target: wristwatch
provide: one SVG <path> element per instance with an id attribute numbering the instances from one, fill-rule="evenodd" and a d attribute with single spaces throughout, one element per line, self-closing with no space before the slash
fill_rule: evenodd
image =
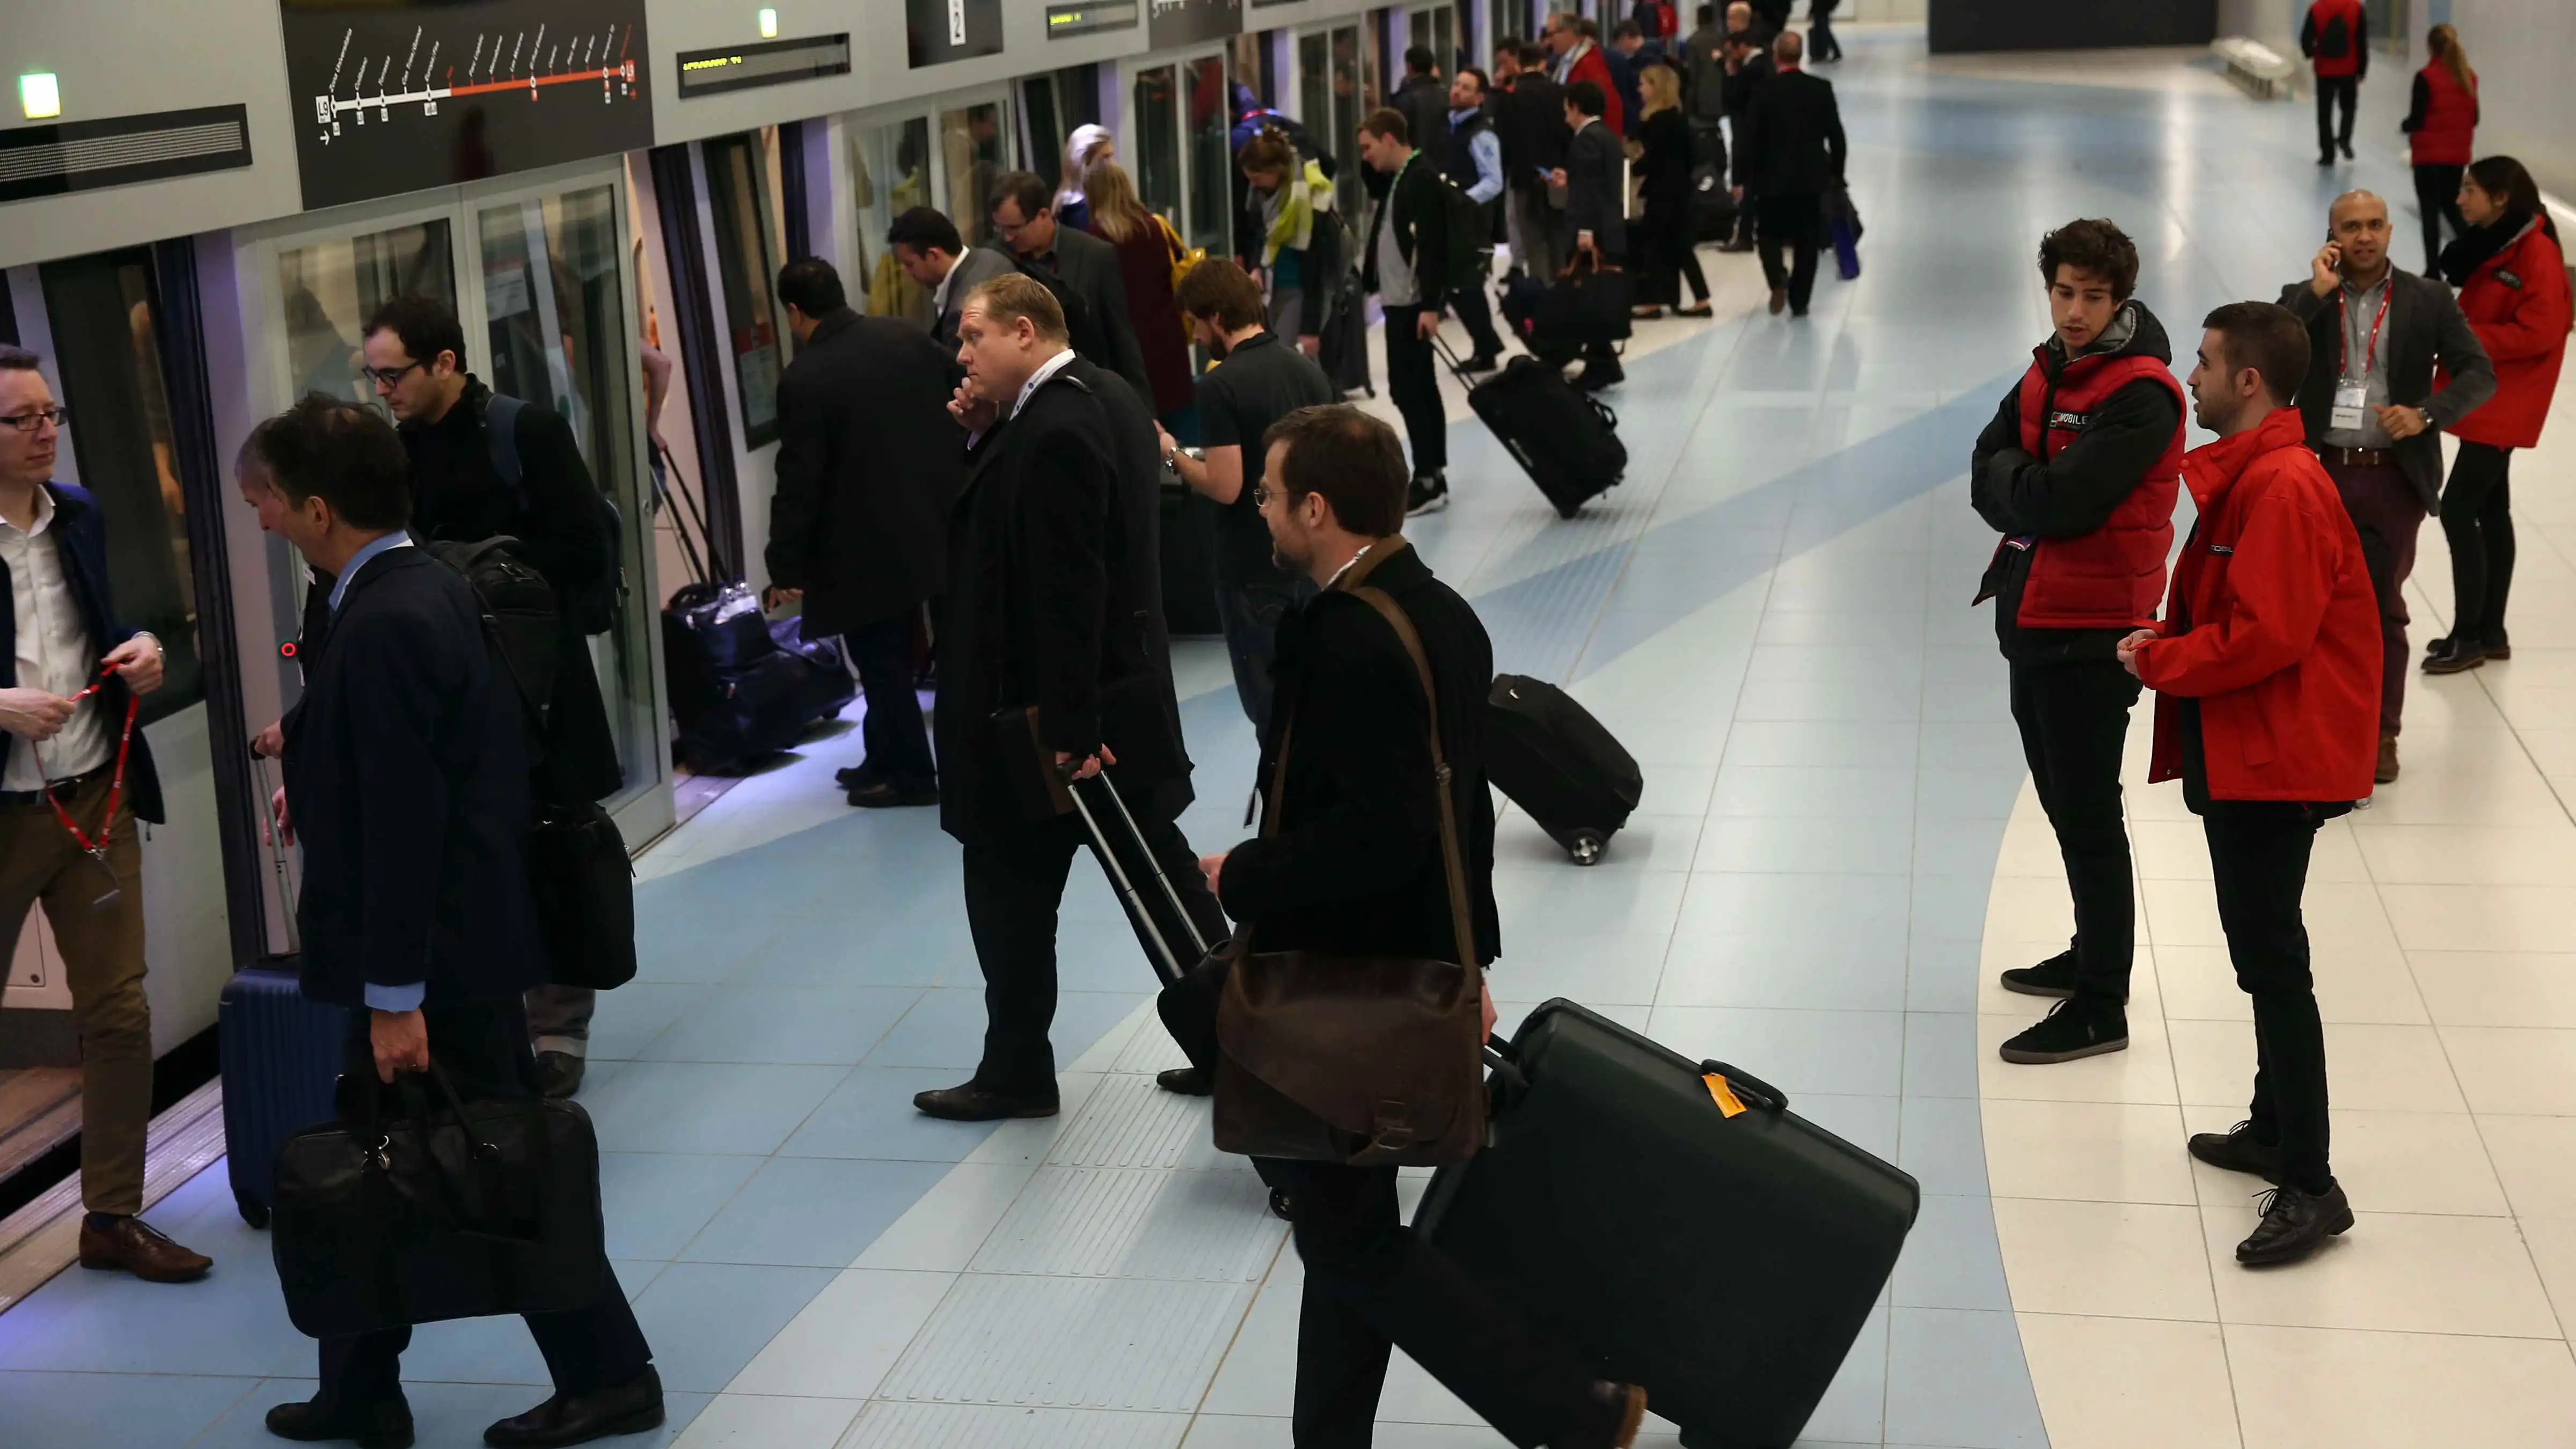
<path id="1" fill-rule="evenodd" d="M 156 655 L 166 659 L 167 649 L 158 636 L 147 630 L 136 630 L 132 638 L 147 639 L 151 641 Z"/>

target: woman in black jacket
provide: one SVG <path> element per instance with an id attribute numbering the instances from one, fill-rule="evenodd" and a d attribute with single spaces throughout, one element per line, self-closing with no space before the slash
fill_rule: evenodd
<path id="1" fill-rule="evenodd" d="M 1638 74 L 1644 117 L 1642 129 L 1644 196 L 1642 264 L 1645 270 L 1634 315 L 1643 318 L 1659 317 L 1669 305 L 1682 317 L 1710 317 L 1708 286 L 1696 253 L 1692 222 L 1693 153 L 1689 127 L 1679 104 L 1679 80 L 1674 68 L 1661 63 L 1644 66 Z M 1692 307 L 1680 307 L 1680 283 L 1686 277 L 1697 300 Z"/>

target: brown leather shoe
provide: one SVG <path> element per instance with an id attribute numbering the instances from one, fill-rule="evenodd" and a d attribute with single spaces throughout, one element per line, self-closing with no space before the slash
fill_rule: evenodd
<path id="1" fill-rule="evenodd" d="M 85 1216 L 78 1238 L 78 1261 L 83 1268 L 127 1271 L 148 1282 L 177 1283 L 193 1281 L 207 1274 L 213 1260 L 182 1247 L 135 1216 L 118 1217 L 110 1228 L 101 1229 Z"/>
<path id="2" fill-rule="evenodd" d="M 1768 308 L 1770 315 L 1779 316 L 1788 306 L 1788 294 L 1786 288 L 1773 288 L 1770 293 Z"/>
<path id="3" fill-rule="evenodd" d="M 2380 785 L 2393 782 L 2399 777 L 2400 771 L 2396 736 L 2386 735 L 2380 737 L 2373 780 Z"/>

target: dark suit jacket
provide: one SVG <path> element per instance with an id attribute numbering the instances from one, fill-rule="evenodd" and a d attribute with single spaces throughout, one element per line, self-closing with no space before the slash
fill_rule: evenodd
<path id="1" fill-rule="evenodd" d="M 50 481 L 44 486 L 54 499 L 55 516 L 46 533 L 54 546 L 92 652 L 85 665 L 94 677 L 101 656 L 134 636 L 137 629 L 116 620 L 104 554 L 104 523 L 94 495 L 79 486 Z M 135 817 L 158 824 L 167 820 L 161 791 L 146 735 L 140 728 L 133 735 L 127 767 L 127 791 Z M 93 700 L 112 748 L 122 727 L 131 693 L 121 678 L 108 677 Z M 7 567 L 0 563 L 0 624 L 12 641 L 17 623 Z M 15 649 L 0 658 L 0 688 L 19 687 Z M 0 762 L 27 743 L 13 735 L 0 733 Z"/>
<path id="2" fill-rule="evenodd" d="M 2392 266 L 2389 306 L 2380 341 L 2387 368 L 2391 405 L 2423 407 L 2435 428 L 2394 444 L 2398 464 L 2429 513 L 2437 506 L 2442 466 L 2438 433 L 2451 427 L 2494 395 L 2493 366 L 2449 289 L 2442 282 Z M 2330 420 L 2340 355 L 2341 314 L 2334 295 L 2319 299 L 2306 282 L 2286 286 L 2279 302 L 2308 325 L 2311 364 L 2297 396 L 2311 447 L 2321 447 Z M 2436 364 L 2450 377 L 2447 386 L 2434 390 Z"/>
<path id="3" fill-rule="evenodd" d="M 1037 705 L 1045 739 L 1053 749 L 1081 757 L 1107 743 L 1123 762 L 1114 775 L 1133 806 L 1176 816 L 1190 798 L 1160 599 L 1156 444 L 1143 402 L 1114 375 L 1078 359 L 1045 382 L 1018 413 L 992 428 L 969 452 L 967 486 L 949 520 L 948 585 L 940 606 L 941 682 L 934 721 L 942 773 L 942 828 L 971 845 L 1029 828 L 991 721 L 997 710 Z"/>
<path id="4" fill-rule="evenodd" d="M 804 614 L 809 635 L 833 635 L 907 612 L 940 592 L 944 577 L 945 519 L 964 477 L 946 407 L 951 394 L 948 361 L 918 327 L 888 318 L 864 318 L 846 308 L 824 318 L 781 378 L 777 394 L 781 434 L 766 560 L 775 585 L 805 589 Z"/>
<path id="5" fill-rule="evenodd" d="M 1267 749 L 1257 779 L 1264 796 L 1264 835 L 1234 847 L 1220 876 L 1220 899 L 1231 917 L 1250 926 L 1257 951 L 1298 949 L 1452 959 L 1458 954 L 1445 884 L 1426 705 L 1415 669 L 1391 626 L 1367 603 L 1338 590 L 1321 593 L 1281 624 L 1273 721 L 1264 736 L 1275 742 L 1292 722 L 1285 791 L 1274 791 L 1277 756 Z M 1471 607 L 1402 542 L 1359 579 L 1391 594 L 1411 618 L 1430 664 L 1481 965 L 1500 952 L 1492 886 L 1493 810 L 1481 763 L 1485 705 L 1493 677 L 1490 641 Z"/>
<path id="6" fill-rule="evenodd" d="M 298 910 L 303 990 L 314 1001 L 361 1006 L 366 986 L 426 983 L 428 1006 L 506 1000 L 547 979 L 523 855 L 532 813 L 518 706 L 485 642 L 478 604 L 465 581 L 416 547 L 382 553 L 363 567 L 305 658 L 306 690 L 284 721 L 284 783 L 306 863 Z"/>
<path id="7" fill-rule="evenodd" d="M 1799 70 L 1773 75 L 1757 87 L 1747 112 L 1736 161 L 1736 182 L 1746 186 L 1749 195 L 1764 197 L 1821 196 L 1843 183 L 1847 144 L 1832 83 Z"/>
<path id="8" fill-rule="evenodd" d="M 1509 187 L 1532 190 L 1546 185 L 1544 173 L 1562 165 L 1569 135 L 1563 116 L 1563 88 L 1543 72 L 1526 71 L 1515 77 L 1501 93 L 1495 123 Z"/>
<path id="9" fill-rule="evenodd" d="M 1625 149 L 1618 135 L 1603 121 L 1585 125 L 1574 133 L 1567 154 L 1568 190 L 1565 212 L 1567 228 L 1577 239 L 1586 229 L 1592 232 L 1595 245 L 1604 257 L 1616 262 L 1625 256 L 1625 200 L 1622 183 Z"/>
<path id="10" fill-rule="evenodd" d="M 1445 166 L 1448 140 L 1448 86 L 1433 76 L 1419 76 L 1406 79 L 1387 100 L 1387 105 L 1406 117 L 1411 144 L 1438 168 Z"/>
<path id="11" fill-rule="evenodd" d="M 1018 264 L 1022 270 L 1048 272 L 1084 304 L 1099 335 L 1096 341 L 1076 336 L 1077 350 L 1089 361 L 1115 372 L 1142 396 L 1151 396 L 1151 382 L 1132 323 L 1118 250 L 1109 242 L 1058 221 L 1052 264 L 1021 257 Z"/>
<path id="12" fill-rule="evenodd" d="M 972 247 L 956 261 L 952 270 L 943 308 L 939 316 L 934 319 L 931 334 L 946 358 L 953 361 L 958 349 L 958 329 L 960 314 L 967 295 L 983 282 L 1015 270 L 1014 260 L 1006 253 L 991 247 Z"/>

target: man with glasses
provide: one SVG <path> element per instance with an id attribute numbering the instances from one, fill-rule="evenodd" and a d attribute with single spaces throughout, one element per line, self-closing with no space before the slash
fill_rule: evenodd
<path id="1" fill-rule="evenodd" d="M 0 929 L 9 943 L 18 940 L 31 907 L 40 899 L 66 970 L 82 1067 L 80 1264 L 89 1269 L 122 1269 L 153 1283 L 186 1282 L 203 1276 L 212 1264 L 141 1221 L 153 1067 L 137 820 L 163 821 L 162 797 L 147 741 L 134 726 L 133 702 L 163 681 L 163 651 L 155 636 L 116 622 L 110 595 L 101 510 L 89 491 L 52 481 L 68 413 L 57 405 L 34 353 L 0 344 L 0 562 L 14 647 L 0 668 Z"/>
<path id="2" fill-rule="evenodd" d="M 1625 115 L 1615 77 L 1597 42 L 1598 28 L 1594 23 L 1563 11 L 1548 16 L 1542 38 L 1555 58 L 1550 75 L 1561 87 L 1587 80 L 1601 86 L 1607 99 L 1602 118 L 1613 134 L 1624 134 Z"/>

